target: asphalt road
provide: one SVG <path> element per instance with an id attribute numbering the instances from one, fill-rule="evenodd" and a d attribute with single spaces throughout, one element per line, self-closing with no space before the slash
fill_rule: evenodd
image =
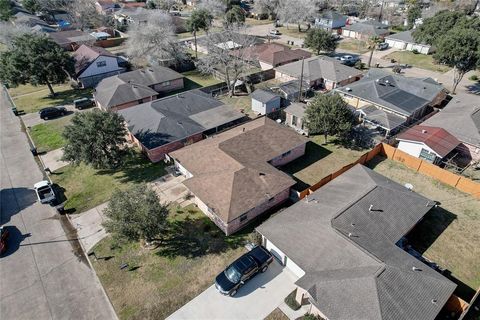
<path id="1" fill-rule="evenodd" d="M 64 216 L 59 216 L 52 207 L 38 203 L 32 185 L 43 179 L 42 173 L 30 152 L 27 137 L 21 129 L 19 120 L 10 110 L 3 90 L 0 89 L 0 187 L 1 205 L 0 224 L 6 226 L 10 234 L 7 251 L 0 259 L 0 319 L 117 319 L 114 311 L 95 273 L 90 267 L 79 245 L 75 231 Z"/>

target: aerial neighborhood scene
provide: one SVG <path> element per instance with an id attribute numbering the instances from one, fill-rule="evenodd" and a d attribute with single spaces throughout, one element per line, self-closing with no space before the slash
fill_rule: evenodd
<path id="1" fill-rule="evenodd" d="M 0 319 L 213 320 L 480 320 L 480 0 L 0 0 Z"/>

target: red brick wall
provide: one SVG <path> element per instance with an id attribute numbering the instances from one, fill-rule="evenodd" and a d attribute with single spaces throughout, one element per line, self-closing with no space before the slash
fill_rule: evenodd
<path id="1" fill-rule="evenodd" d="M 303 144 L 291 150 L 290 153 L 284 156 L 279 155 L 281 156 L 275 158 L 270 161 L 270 164 L 274 166 L 279 166 L 284 165 L 300 157 L 305 154 L 305 151 L 306 143 Z"/>
<path id="2" fill-rule="evenodd" d="M 173 151 L 177 150 L 185 146 L 199 141 L 203 139 L 203 133 L 199 133 L 194 135 L 193 135 L 184 140 L 176 141 L 162 146 L 152 149 L 148 149 L 141 144 L 132 134 L 133 140 L 142 150 L 142 151 L 146 153 L 151 162 L 158 162 L 164 159 L 166 154 Z"/>

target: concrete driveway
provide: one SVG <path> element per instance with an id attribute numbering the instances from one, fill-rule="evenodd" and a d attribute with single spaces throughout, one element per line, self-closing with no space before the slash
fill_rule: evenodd
<path id="1" fill-rule="evenodd" d="M 259 274 L 246 283 L 238 292 L 234 297 L 224 296 L 219 293 L 213 285 L 167 318 L 170 320 L 189 320 L 193 319 L 202 320 L 213 320 L 218 319 L 227 320 L 242 319 L 240 320 L 256 319 L 254 320 L 263 319 L 268 315 L 283 302 L 284 298 L 296 288 L 294 282 L 299 278 L 283 267 L 275 260 L 270 266 L 266 273 Z"/>
<path id="2" fill-rule="evenodd" d="M 48 120 L 44 120 L 40 118 L 38 112 L 34 112 L 36 113 L 28 113 L 24 115 L 21 116 L 22 119 L 26 127 L 32 127 L 39 124 L 43 123 L 47 123 L 50 121 Z M 77 112 L 81 112 L 94 109 L 95 107 L 80 110 L 76 109 L 73 105 L 63 105 L 67 110 L 68 114 L 63 117 L 67 117 L 70 116 L 74 113 Z M 60 117 L 56 118 L 54 119 L 60 119 Z"/>

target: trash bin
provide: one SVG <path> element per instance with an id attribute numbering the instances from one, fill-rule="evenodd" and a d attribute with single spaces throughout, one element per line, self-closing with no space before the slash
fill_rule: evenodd
<path id="1" fill-rule="evenodd" d="M 18 116 L 18 111 L 16 107 L 12 107 L 12 112 L 13 112 L 15 116 Z"/>
<path id="2" fill-rule="evenodd" d="M 38 154 L 37 149 L 34 147 L 33 146 L 30 150 L 33 156 L 37 156 Z"/>
<path id="3" fill-rule="evenodd" d="M 61 205 L 57 205 L 55 208 L 57 211 L 57 213 L 63 215 L 65 213 L 64 204 L 59 204 Z"/>
<path id="4" fill-rule="evenodd" d="M 375 65 L 376 68 L 379 68 L 380 66 L 379 62 L 378 64 L 377 62 Z"/>

